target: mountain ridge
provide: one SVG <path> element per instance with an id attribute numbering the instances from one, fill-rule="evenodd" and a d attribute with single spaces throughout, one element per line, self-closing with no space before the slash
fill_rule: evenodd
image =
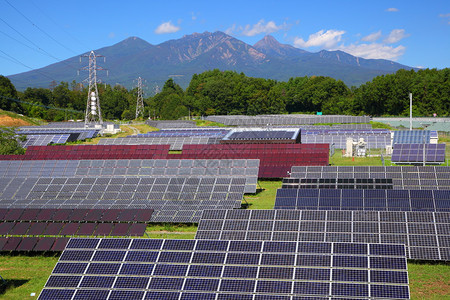
<path id="1" fill-rule="evenodd" d="M 324 50 L 314 53 L 278 42 L 273 36 L 267 35 L 252 46 L 221 31 L 211 32 L 206 31 L 202 33 L 195 33 L 153 45 L 138 37 L 132 36 L 110 46 L 102 47 L 94 52 L 107 57 L 106 63 L 98 61 L 100 65 L 109 71 L 111 78 L 103 78 L 103 82 L 111 84 L 120 84 L 128 88 L 133 86 L 133 80 L 140 76 L 150 82 L 150 87 L 157 85 L 162 86 L 167 79 L 175 75 L 175 81 L 183 87 L 187 87 L 193 74 L 198 74 L 211 69 L 231 70 L 244 73 L 248 76 L 268 78 L 276 80 L 285 81 L 292 77 L 313 76 L 328 76 L 345 82 L 348 86 L 359 85 L 371 80 L 375 76 L 392 73 L 400 69 L 414 69 L 391 61 L 356 57 L 342 51 L 330 51 Z M 8 76 L 18 90 L 23 90 L 28 87 L 49 87 L 51 77 L 58 81 L 82 81 L 82 77 L 76 77 L 76 71 L 87 64 L 87 60 L 80 65 L 78 55 L 39 69 Z"/>

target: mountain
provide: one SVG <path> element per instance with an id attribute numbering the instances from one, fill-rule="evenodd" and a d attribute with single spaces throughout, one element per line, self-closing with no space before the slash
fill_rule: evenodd
<path id="1" fill-rule="evenodd" d="M 133 87 L 133 81 L 138 77 L 145 78 L 150 91 L 155 85 L 163 86 L 165 82 L 170 76 L 185 89 L 188 85 L 193 74 L 213 69 L 230 70 L 244 73 L 248 76 L 268 78 L 285 81 L 292 77 L 309 76 L 329 76 L 343 81 L 350 86 L 357 86 L 370 80 L 376 76 L 394 72 L 400 69 L 410 69 L 412 68 L 387 60 L 358 58 L 342 51 L 322 51 L 313 53 L 285 44 L 281 44 L 273 37 L 269 35 L 265 37 L 252 46 L 222 32 L 218 31 L 213 33 L 208 32 L 186 35 L 179 39 L 170 40 L 157 45 L 153 45 L 137 37 L 130 37 L 114 45 L 95 50 L 95 54 L 100 54 L 106 57 L 106 62 L 101 57 L 97 57 L 97 65 L 109 70 L 109 78 L 102 72 L 97 72 L 102 81 L 112 85 L 120 84 L 128 88 Z M 29 87 L 49 87 L 51 81 L 80 82 L 88 76 L 87 71 L 77 77 L 77 71 L 88 65 L 88 59 L 84 58 L 81 64 L 78 56 L 36 70 L 8 76 L 18 90 L 23 90 Z"/>

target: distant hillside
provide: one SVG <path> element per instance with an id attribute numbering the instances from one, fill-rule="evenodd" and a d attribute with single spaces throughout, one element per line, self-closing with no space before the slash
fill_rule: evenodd
<path id="1" fill-rule="evenodd" d="M 220 31 L 212 33 L 208 32 L 191 34 L 178 39 L 166 41 L 158 45 L 153 45 L 137 37 L 131 37 L 114 45 L 95 50 L 96 53 L 106 57 L 106 62 L 99 58 L 97 64 L 109 70 L 109 78 L 102 72 L 98 72 L 98 76 L 105 82 L 112 85 L 120 84 L 128 88 L 133 87 L 133 80 L 139 77 L 145 78 L 151 95 L 153 89 L 157 84 L 161 87 L 169 77 L 173 77 L 183 88 L 187 87 L 193 74 L 198 74 L 211 69 L 231 70 L 244 73 L 248 76 L 268 78 L 285 81 L 292 77 L 311 76 L 327 76 L 342 80 L 349 86 L 357 86 L 370 80 L 376 76 L 389 73 L 393 73 L 400 69 L 413 69 L 410 67 L 386 60 L 358 58 L 341 51 L 322 51 L 313 53 L 280 43 L 271 36 L 267 36 L 252 46 Z M 80 82 L 87 77 L 87 72 L 77 77 L 77 71 L 88 64 L 87 58 L 80 64 L 78 56 L 40 69 L 8 76 L 18 90 L 23 90 L 27 87 L 49 87 L 52 80 L 71 82 L 74 80 Z"/>

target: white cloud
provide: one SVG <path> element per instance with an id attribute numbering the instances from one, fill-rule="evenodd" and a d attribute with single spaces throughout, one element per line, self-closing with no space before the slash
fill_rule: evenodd
<path id="1" fill-rule="evenodd" d="M 171 21 L 160 24 L 154 31 L 157 34 L 164 34 L 173 33 L 179 31 L 181 28 L 177 26 L 173 25 Z"/>
<path id="2" fill-rule="evenodd" d="M 395 29 L 391 31 L 391 32 L 388 36 L 384 41 L 384 43 L 391 44 L 399 42 L 401 40 L 410 35 L 405 34 L 405 30 L 403 29 Z"/>
<path id="3" fill-rule="evenodd" d="M 386 11 L 389 12 L 397 12 L 400 10 L 396 8 L 391 7 L 393 8 L 387 8 Z"/>
<path id="4" fill-rule="evenodd" d="M 375 32 L 366 36 L 362 38 L 362 41 L 369 42 L 374 42 L 380 38 L 382 34 L 381 31 L 377 31 L 379 32 Z"/>
<path id="5" fill-rule="evenodd" d="M 352 44 L 347 46 L 341 45 L 336 50 L 341 50 L 350 54 L 354 56 L 360 57 L 368 59 L 383 59 L 396 61 L 403 55 L 406 49 L 405 47 L 400 45 L 396 47 L 391 46 L 380 43 L 372 43 L 368 44 Z"/>
<path id="6" fill-rule="evenodd" d="M 264 20 L 260 20 L 259 22 L 253 25 L 248 24 L 243 27 L 244 26 L 236 26 L 236 24 L 234 24 L 229 28 L 225 30 L 225 33 L 230 34 L 234 32 L 241 32 L 239 33 L 245 36 L 254 36 L 260 34 L 268 34 L 282 30 L 287 29 L 288 25 L 285 23 L 278 25 L 273 21 L 268 21 L 267 24 Z"/>
<path id="7" fill-rule="evenodd" d="M 310 35 L 307 41 L 305 41 L 301 38 L 296 37 L 294 40 L 294 46 L 302 48 L 305 48 L 317 46 L 321 46 L 325 48 L 331 48 L 336 47 L 339 42 L 340 42 L 345 31 L 332 29 L 326 31 L 322 30 Z"/>
<path id="8" fill-rule="evenodd" d="M 447 19 L 447 24 L 450 25 L 450 13 L 446 13 L 448 14 L 440 14 L 439 17 L 446 19 Z"/>

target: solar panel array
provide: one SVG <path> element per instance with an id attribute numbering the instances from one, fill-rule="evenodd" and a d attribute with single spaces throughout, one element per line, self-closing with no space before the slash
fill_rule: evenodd
<path id="1" fill-rule="evenodd" d="M 195 121 L 181 120 L 159 120 L 155 121 L 151 120 L 146 120 L 145 122 L 147 125 L 161 129 L 176 128 L 194 128 L 197 126 L 196 125 Z"/>
<path id="2" fill-rule="evenodd" d="M 289 171 L 293 165 L 327 165 L 329 158 L 329 144 L 311 144 L 307 145 L 297 144 L 218 144 L 216 145 L 184 145 L 182 155 L 173 155 L 179 158 L 214 159 L 220 158 L 225 159 L 241 158 L 250 159 L 260 159 L 259 178 L 273 178 L 286 177 Z"/>
<path id="3" fill-rule="evenodd" d="M 147 224 L 152 216 L 153 209 L 51 209 L 20 209 L 16 208 L 10 209 L 0 209 L 0 236 L 25 236 L 29 237 L 52 236 L 72 236 L 76 235 L 83 236 L 143 236 L 145 232 Z M 23 250 L 31 251 L 33 248 Z"/>
<path id="4" fill-rule="evenodd" d="M 23 126 L 19 128 L 22 129 L 74 129 L 87 129 L 85 128 L 93 129 L 97 129 L 98 124 L 92 123 L 88 123 L 86 128 L 86 124 L 83 122 L 50 122 L 49 124 L 37 126 Z M 106 129 L 107 125 L 111 125 L 115 128 L 119 128 L 119 124 L 116 124 L 112 122 L 103 122 L 102 127 Z"/>
<path id="5" fill-rule="evenodd" d="M 166 129 L 140 134 L 129 136 L 127 137 L 185 137 L 199 136 L 218 137 L 224 137 L 229 131 L 229 129 L 211 128 L 195 128 L 191 129 Z"/>
<path id="6" fill-rule="evenodd" d="M 292 114 L 290 115 L 259 115 L 255 116 L 233 115 L 215 115 L 206 117 L 207 120 L 224 124 L 230 126 L 255 126 L 278 125 L 296 125 L 326 123 L 370 123 L 370 116 L 356 116 L 334 115 L 324 116 L 326 115 L 308 115 Z"/>
<path id="7" fill-rule="evenodd" d="M 275 129 L 253 128 L 244 129 L 240 128 L 231 130 L 225 137 L 223 137 L 220 143 L 293 143 L 300 142 L 299 136 L 300 130 L 295 128 L 279 128 Z"/>
<path id="8" fill-rule="evenodd" d="M 99 299 L 288 299 L 292 296 L 301 297 L 318 297 L 380 299 L 409 299 L 408 278 L 404 245 L 341 243 L 320 243 L 253 241 L 183 240 L 101 239 L 71 239 L 55 267 L 38 299 L 84 299 L 88 297 Z"/>
<path id="9" fill-rule="evenodd" d="M 445 163 L 445 151 L 446 143 L 440 144 L 396 144 L 393 149 L 391 161 L 394 163 L 424 163 L 424 159 L 427 164 L 433 163 L 436 164 Z M 423 152 L 425 147 L 425 153 Z"/>
<path id="10" fill-rule="evenodd" d="M 172 159 L 168 160 L 158 159 L 153 160 L 143 159 L 141 160 L 46 160 L 32 161 L 28 160 L 20 161 L 0 161 L 0 178 L 27 177 L 101 177 L 105 176 L 124 177 L 184 177 L 188 176 L 203 177 L 228 177 L 237 176 L 246 178 L 244 193 L 256 193 L 257 180 L 259 169 L 259 160 L 253 159 L 246 160 L 242 159 L 218 159 L 214 160 Z"/>
<path id="11" fill-rule="evenodd" d="M 182 150 L 184 144 L 217 144 L 220 138 L 209 137 L 205 136 L 189 136 L 175 137 L 171 136 L 169 137 L 136 137 L 116 138 L 100 139 L 98 145 L 170 145 L 170 150 Z"/>
<path id="12" fill-rule="evenodd" d="M 450 190 L 450 167 L 446 166 L 385 166 L 387 167 L 378 166 L 292 166 L 290 178 L 329 179 L 356 179 L 360 178 L 385 179 L 392 179 L 393 185 L 393 189 L 429 189 Z"/>
<path id="13" fill-rule="evenodd" d="M 9 237 L 0 237 L 0 252 L 22 251 L 20 252 L 29 251 L 35 251 L 44 252 L 49 251 L 56 252 L 60 252 L 64 250 L 69 240 L 69 237 L 44 237 L 13 236 Z"/>
<path id="14" fill-rule="evenodd" d="M 184 177 L 169 178 L 165 177 L 157 178 L 129 178 L 107 177 L 96 178 L 64 177 L 42 178 L 6 178 L 0 179 L 0 208 L 100 208 L 152 208 L 156 211 L 152 217 L 153 222 L 198 222 L 202 209 L 230 209 L 240 207 L 244 192 L 246 177 L 220 178 L 206 178 Z"/>
<path id="15" fill-rule="evenodd" d="M 450 190 L 373 190 L 361 189 L 357 190 L 353 189 L 278 189 L 274 209 L 299 209 L 322 210 L 352 210 L 375 211 L 435 211 L 450 212 Z"/>
<path id="16" fill-rule="evenodd" d="M 280 210 L 205 210 L 197 230 L 196 239 L 246 240 L 318 242 L 337 242 L 370 243 L 401 244 L 406 245 L 406 254 L 409 259 L 450 261 L 450 213 L 444 212 L 397 212 L 375 211 L 368 212 L 356 211 L 340 211 Z"/>
<path id="17" fill-rule="evenodd" d="M 373 149 L 380 148 L 384 149 L 387 145 L 391 145 L 391 136 L 389 131 L 385 130 L 359 130 L 337 129 L 330 130 L 302 129 L 301 132 L 301 143 L 307 144 L 316 143 L 324 143 L 335 144 L 335 147 L 339 149 L 346 149 L 346 144 L 347 138 L 351 138 L 355 141 L 359 141 L 360 138 L 363 138 L 366 143 L 367 141 L 367 147 Z"/>
<path id="18" fill-rule="evenodd" d="M 317 189 L 393 189 L 393 184 L 392 179 L 374 179 L 370 178 L 362 179 L 357 178 L 355 179 L 347 179 L 335 178 L 331 179 L 317 178 L 312 179 L 310 178 L 284 178 L 282 184 L 282 188 L 289 188 L 300 189 L 298 188 Z"/>
<path id="19" fill-rule="evenodd" d="M 87 138 L 93 138 L 97 136 L 97 135 L 100 131 L 100 129 L 91 129 L 93 128 L 87 129 L 63 129 L 43 128 L 39 127 L 37 128 L 29 128 L 21 129 L 18 131 L 16 131 L 17 134 L 32 135 L 36 134 L 37 135 L 63 134 L 70 134 L 77 135 L 77 140 L 83 140 Z"/>
<path id="20" fill-rule="evenodd" d="M 65 143 L 68 141 L 71 136 L 71 134 L 50 134 L 48 135 L 40 134 L 38 135 L 30 134 L 25 136 L 28 138 L 24 141 L 20 143 L 23 148 L 27 148 L 31 146 L 45 146 L 50 144 L 54 144 Z"/>
<path id="21" fill-rule="evenodd" d="M 429 144 L 430 142 L 430 137 L 437 138 L 437 132 L 435 131 L 423 130 L 399 130 L 397 131 L 393 131 L 394 134 L 393 139 L 393 145 L 400 144 Z"/>
<path id="22" fill-rule="evenodd" d="M 0 155 L 0 160 L 69 160 L 92 159 L 151 159 L 166 158 L 168 154 L 170 146 L 168 145 L 134 145 L 130 146 L 126 145 L 63 145 L 61 146 L 30 146 L 24 155 Z"/>

